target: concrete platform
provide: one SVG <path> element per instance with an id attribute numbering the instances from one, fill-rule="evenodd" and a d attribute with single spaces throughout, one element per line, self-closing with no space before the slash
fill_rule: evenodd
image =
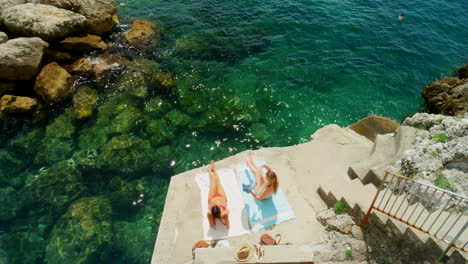
<path id="1" fill-rule="evenodd" d="M 280 185 L 298 218 L 273 227 L 269 230 L 264 230 L 237 237 L 232 237 L 227 239 L 231 247 L 235 248 L 244 243 L 252 245 L 258 243 L 260 236 L 266 232 L 272 236 L 278 233 L 282 234 L 282 242 L 300 246 L 314 245 L 320 242 L 324 231 L 322 226 L 315 218 L 317 213 L 327 208 L 320 198 L 316 191 L 320 185 L 338 185 L 345 186 L 351 181 L 347 176 L 347 171 L 350 165 L 370 157 L 373 145 L 371 141 L 349 129 L 340 127 L 336 125 L 329 125 L 319 130 L 315 133 L 311 142 L 289 147 L 277 148 L 267 148 L 254 151 L 254 158 L 265 160 L 279 175 Z M 194 179 L 196 174 L 207 171 L 207 165 L 172 177 L 166 200 L 165 206 L 152 259 L 152 264 L 161 263 L 192 263 L 191 245 L 203 239 L 202 230 L 202 217 L 200 199 L 200 193 Z M 245 161 L 246 153 L 241 153 L 217 162 L 217 168 L 234 168 L 239 163 Z"/>

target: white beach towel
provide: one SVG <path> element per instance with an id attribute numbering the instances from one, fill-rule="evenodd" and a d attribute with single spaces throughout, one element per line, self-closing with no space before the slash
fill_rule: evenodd
<path id="1" fill-rule="evenodd" d="M 234 236 L 238 236 L 249 233 L 249 226 L 248 217 L 244 207 L 244 203 L 237 180 L 237 177 L 232 169 L 219 169 L 217 172 L 227 197 L 227 207 L 230 212 L 229 217 L 230 223 L 230 227 L 228 230 L 218 219 L 216 222 L 216 229 L 210 228 L 207 217 L 207 213 L 209 208 L 208 203 L 208 198 L 210 178 L 208 173 L 198 174 L 195 176 L 195 180 L 200 189 L 201 205 L 202 209 L 201 212 L 201 216 L 203 220 L 203 228 L 204 240 L 215 240 Z"/>

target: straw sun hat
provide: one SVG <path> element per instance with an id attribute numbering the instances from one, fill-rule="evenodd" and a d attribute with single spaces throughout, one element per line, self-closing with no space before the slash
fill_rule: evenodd
<path id="1" fill-rule="evenodd" d="M 234 256 L 237 261 L 241 262 L 245 262 L 249 260 L 252 256 L 253 255 L 253 251 L 250 246 L 246 244 L 242 244 L 242 245 L 238 247 L 234 253 Z"/>

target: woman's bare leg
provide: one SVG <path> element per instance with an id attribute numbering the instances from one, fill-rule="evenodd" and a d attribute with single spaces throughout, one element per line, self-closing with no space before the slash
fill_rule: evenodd
<path id="1" fill-rule="evenodd" d="M 210 184 L 209 195 L 208 199 L 209 199 L 214 195 L 217 193 L 218 185 L 219 184 L 218 182 L 219 180 L 217 176 L 214 171 L 214 169 L 211 165 L 210 167 L 209 165 L 208 170 L 210 178 Z"/>
<path id="2" fill-rule="evenodd" d="M 262 182 L 261 171 L 261 167 L 256 166 L 252 159 L 252 155 L 251 152 L 248 152 L 246 160 L 247 164 L 252 172 L 253 173 L 254 173 L 256 180 L 256 185 L 260 185 Z"/>

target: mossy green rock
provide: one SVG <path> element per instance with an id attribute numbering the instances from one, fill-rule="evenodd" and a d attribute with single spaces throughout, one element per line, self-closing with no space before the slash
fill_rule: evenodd
<path id="1" fill-rule="evenodd" d="M 171 109 L 171 106 L 169 102 L 159 97 L 152 97 L 145 105 L 144 111 L 150 116 L 153 118 L 157 118 L 161 117 Z"/>
<path id="2" fill-rule="evenodd" d="M 46 127 L 46 137 L 67 138 L 71 138 L 73 135 L 75 131 L 75 127 L 71 118 L 66 115 L 62 115 L 58 116 L 51 124 Z"/>
<path id="3" fill-rule="evenodd" d="M 140 72 L 127 71 L 123 75 L 121 79 L 116 83 L 114 84 L 114 88 L 119 91 L 126 93 L 126 94 L 140 98 L 145 98 L 148 94 L 148 87 L 145 78 L 144 74 Z"/>
<path id="4" fill-rule="evenodd" d="M 18 204 L 17 201 L 17 191 L 11 187 L 3 187 L 5 188 L 0 188 L 0 223 L 3 221 L 8 221 L 14 218 L 15 218 Z"/>
<path id="5" fill-rule="evenodd" d="M 175 90 L 176 86 L 176 81 L 171 73 L 165 72 L 159 72 L 152 75 L 151 76 L 151 82 L 156 88 L 158 94 L 169 95 L 173 94 Z"/>
<path id="6" fill-rule="evenodd" d="M 158 72 L 159 67 L 158 63 L 152 60 L 144 58 L 137 58 L 128 63 L 127 70 L 127 71 L 132 72 L 140 72 L 147 75 L 150 75 L 155 73 Z"/>
<path id="7" fill-rule="evenodd" d="M 0 149 L 0 187 L 6 183 L 7 182 L 9 182 L 9 179 L 17 175 L 17 173 L 21 171 L 23 167 L 23 161 L 19 159 L 18 159 L 11 153 L 4 149 Z"/>
<path id="8" fill-rule="evenodd" d="M 113 133 L 126 133 L 130 132 L 139 124 L 143 121 L 143 117 L 139 109 L 135 107 L 131 106 L 127 107 L 117 115 L 111 124 L 112 125 L 108 128 L 108 132 Z"/>
<path id="9" fill-rule="evenodd" d="M 178 90 L 178 97 L 181 108 L 185 111 L 191 115 L 193 115 L 204 112 L 207 110 L 207 106 L 209 101 L 209 99 L 200 92 L 192 91 L 187 89 L 181 88 L 179 89 Z"/>
<path id="10" fill-rule="evenodd" d="M 114 216 L 121 219 L 128 219 L 134 217 L 135 213 L 143 206 L 143 202 L 146 198 L 148 190 L 140 180 L 127 181 L 117 176 L 112 178 L 110 183 L 114 191 L 109 195 L 112 207 L 114 212 L 119 214 Z"/>
<path id="11" fill-rule="evenodd" d="M 261 142 L 264 142 L 271 138 L 271 134 L 268 130 L 266 125 L 262 123 L 254 123 L 249 129 L 250 132 L 253 138 Z"/>
<path id="12" fill-rule="evenodd" d="M 165 119 L 174 127 L 179 128 L 187 125 L 191 120 L 191 118 L 187 115 L 176 109 L 169 112 L 169 113 L 165 115 Z"/>
<path id="13" fill-rule="evenodd" d="M 152 119 L 154 120 L 149 120 L 147 123 L 146 129 L 147 137 L 153 145 L 159 145 L 173 138 L 174 136 L 173 129 L 165 119 Z"/>
<path id="14" fill-rule="evenodd" d="M 248 110 L 242 105 L 240 99 L 237 97 L 221 97 L 217 104 L 212 108 L 210 112 L 205 113 L 202 118 L 208 120 L 208 125 L 204 128 L 208 131 L 221 131 L 225 129 L 232 129 L 236 126 L 248 124 L 254 120 Z"/>
<path id="15" fill-rule="evenodd" d="M 79 147 L 82 149 L 97 149 L 101 147 L 107 142 L 109 138 L 108 135 L 107 130 L 94 124 L 92 126 L 82 129 L 79 134 L 80 134 L 78 140 Z"/>
<path id="16" fill-rule="evenodd" d="M 152 151 L 150 143 L 146 140 L 141 139 L 132 135 L 124 135 L 120 136 L 114 137 L 102 147 L 102 151 L 98 158 L 98 162 L 100 166 L 109 169 L 117 170 L 124 173 L 132 173 L 145 168 L 152 162 Z"/>
<path id="17" fill-rule="evenodd" d="M 40 164 L 49 164 L 70 158 L 72 154 L 73 146 L 73 141 L 72 139 L 52 137 L 45 137 L 41 142 L 38 150 L 35 157 L 35 163 Z"/>
<path id="18" fill-rule="evenodd" d="M 121 250 L 127 258 L 127 262 L 144 263 L 150 263 L 154 245 L 154 237 L 156 236 L 155 219 L 156 217 L 154 211 L 153 214 L 144 215 L 141 218 L 134 222 L 119 221 L 114 223 L 113 228 L 115 236 L 114 245 Z"/>
<path id="19" fill-rule="evenodd" d="M 11 141 L 11 145 L 19 152 L 27 154 L 31 154 L 36 152 L 44 135 L 44 129 L 42 128 L 38 128 L 31 130 L 32 131 L 20 135 L 15 138 Z"/>
<path id="20" fill-rule="evenodd" d="M 78 166 L 85 168 L 96 168 L 97 164 L 97 158 L 98 154 L 96 149 L 89 149 L 85 150 L 81 150 L 77 152 L 73 155 L 73 159 Z"/>
<path id="21" fill-rule="evenodd" d="M 73 98 L 73 111 L 72 115 L 74 118 L 81 119 L 89 117 L 93 115 L 98 99 L 98 94 L 96 90 L 88 86 L 85 85 L 78 88 Z"/>
<path id="22" fill-rule="evenodd" d="M 109 200 L 103 197 L 88 197 L 81 198 L 73 203 L 68 210 L 57 222 L 54 226 L 46 249 L 46 259 L 48 264 L 60 264 L 65 263 L 69 264 L 98 263 L 101 256 L 106 255 L 112 238 L 112 225 L 110 220 L 112 212 Z"/>
<path id="23" fill-rule="evenodd" d="M 19 196 L 21 200 L 20 200 L 22 208 L 35 208 L 28 213 L 35 213 L 49 215 L 53 217 L 61 215 L 71 202 L 84 194 L 87 189 L 82 180 L 81 172 L 74 166 L 73 162 L 67 161 L 61 161 L 48 168 L 40 170 L 32 182 L 28 183 L 21 191 Z"/>
<path id="24" fill-rule="evenodd" d="M 175 161 L 176 157 L 175 153 L 175 149 L 171 146 L 170 145 L 166 145 L 159 148 L 155 151 L 154 158 L 156 162 L 154 163 L 153 164 L 153 171 L 167 171 L 171 166 L 172 161 Z"/>
<path id="25" fill-rule="evenodd" d="M 28 231 L 10 232 L 4 235 L 0 235 L 0 264 L 9 264 L 13 263 L 30 264 L 44 263 L 43 259 L 44 257 L 44 252 L 46 245 L 46 241 L 40 233 Z"/>

